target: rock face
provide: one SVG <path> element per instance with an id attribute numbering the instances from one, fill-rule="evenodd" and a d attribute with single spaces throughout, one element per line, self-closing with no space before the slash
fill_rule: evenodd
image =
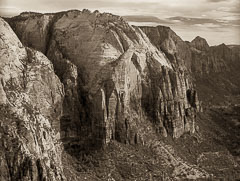
<path id="1" fill-rule="evenodd" d="M 147 35 L 150 40 L 157 48 L 165 53 L 169 60 L 171 60 L 172 64 L 176 67 L 186 72 L 190 71 L 191 73 L 192 55 L 190 48 L 189 50 L 189 45 L 185 42 L 173 31 L 168 27 L 162 26 L 153 27 L 149 27 L 143 26 L 145 27 L 140 27 L 145 34 Z"/>
<path id="2" fill-rule="evenodd" d="M 101 14 L 97 11 L 92 13 L 87 10 L 81 11 L 71 11 L 54 14 L 23 14 L 8 21 L 22 42 L 36 49 L 44 52 L 53 63 L 56 73 L 64 84 L 66 95 L 64 101 L 64 112 L 61 120 L 62 130 L 62 138 L 66 140 L 70 138 L 77 138 L 82 142 L 92 142 L 98 145 L 102 145 L 107 143 L 113 139 L 121 142 L 133 144 L 143 144 L 150 139 L 149 132 L 159 133 L 165 136 L 169 135 L 175 138 L 180 137 L 184 132 L 195 132 L 195 124 L 196 112 L 199 107 L 198 98 L 191 81 L 185 71 L 181 69 L 181 61 L 177 61 L 175 57 L 169 58 L 162 51 L 157 49 L 150 41 L 140 28 L 130 26 L 120 17 L 105 13 Z M 174 43 L 166 42 L 166 48 L 170 47 L 169 51 L 175 51 Z M 41 38 L 47 42 L 39 47 L 36 41 Z M 36 31 L 28 26 L 37 22 L 38 27 Z M 32 33 L 35 38 L 30 38 Z M 48 29 L 47 34 L 44 29 Z"/>
<path id="3" fill-rule="evenodd" d="M 197 90 L 199 94 L 201 99 L 206 103 L 213 102 L 218 104 L 223 103 L 223 97 L 234 94 L 239 94 L 240 89 L 239 84 L 240 79 L 238 78 L 240 75 L 238 70 L 240 66 L 240 58 L 238 49 L 236 47 L 230 48 L 224 44 L 216 46 L 209 47 L 209 46 L 206 40 L 198 36 L 191 42 L 185 42 L 178 36 L 168 27 L 161 26 L 155 27 L 139 27 L 144 31 L 151 41 L 158 49 L 162 50 L 176 67 L 180 67 L 181 70 L 185 71 L 186 74 L 193 78 L 193 82 L 196 84 Z"/>
<path id="4" fill-rule="evenodd" d="M 196 77 L 199 75 L 203 77 L 207 75 L 222 73 L 227 72 L 236 72 L 236 67 L 240 66 L 240 59 L 239 52 L 234 49 L 229 48 L 227 45 L 223 44 L 217 46 L 213 46 L 209 47 L 206 40 L 202 38 L 198 37 L 196 37 L 193 41 L 189 43 L 192 53 L 192 71 L 194 76 Z"/>
<path id="5" fill-rule="evenodd" d="M 149 161 L 142 167 L 142 159 L 139 163 L 144 176 L 146 168 L 152 168 L 147 164 L 151 162 L 159 166 L 158 173 L 162 165 L 168 176 L 174 179 L 187 179 L 210 178 L 211 168 L 208 172 L 204 171 L 216 164 L 208 163 L 209 157 L 207 153 L 216 160 L 219 156 L 214 147 L 210 152 L 203 142 L 208 141 L 211 147 L 213 141 L 203 136 L 201 130 L 205 130 L 207 126 L 201 124 L 202 119 L 198 118 L 199 124 L 195 126 L 196 116 L 201 107 L 194 84 L 195 82 L 202 98 L 212 96 L 207 90 L 222 89 L 229 91 L 234 86 L 238 92 L 238 78 L 231 80 L 231 74 L 239 74 L 238 67 L 239 53 L 236 48 L 230 48 L 223 44 L 211 48 L 203 38 L 197 37 L 191 42 L 185 42 L 169 28 L 161 26 L 155 27 L 133 27 L 126 23 L 121 17 L 106 13 L 73 10 L 53 14 L 23 13 L 16 17 L 6 19 L 16 34 L 11 29 L 8 24 L 1 19 L 0 50 L 1 59 L 0 68 L 0 180 L 65 180 L 64 171 L 67 180 L 86 178 L 81 171 L 95 164 L 92 171 L 106 172 L 106 179 L 114 178 L 113 170 L 126 181 L 125 173 L 135 179 L 133 173 L 125 170 L 134 166 L 129 157 L 136 161 L 140 159 L 130 154 L 128 150 L 141 148 L 144 156 L 145 148 L 154 152 L 158 158 L 145 158 Z M 116 148 L 125 150 L 120 158 L 125 157 L 118 162 L 114 152 Z M 179 138 L 173 141 L 169 139 L 161 139 L 161 136 Z M 105 155 L 98 160 L 92 155 Z M 235 164 L 225 162 L 233 168 L 237 170 Z M 155 172 L 149 172 L 151 181 Z M 183 133 L 194 133 L 196 129 L 197 134 L 191 135 Z M 63 158 L 61 142 L 64 147 Z M 127 168 L 124 164 L 124 159 L 128 164 Z M 205 153 L 197 160 L 200 153 Z M 203 169 L 198 166 L 208 165 Z M 164 174 L 157 174 L 164 179 Z M 131 146 L 138 143 L 140 146 Z"/>
<path id="6" fill-rule="evenodd" d="M 193 73 L 190 75 L 195 76 L 199 75 L 203 76 L 212 72 L 214 73 L 228 71 L 231 69 L 232 64 L 239 64 L 239 53 L 237 53 L 236 49 L 227 47 L 225 44 L 210 47 L 205 39 L 198 36 L 191 42 L 186 42 L 181 39 L 178 35 L 168 27 L 162 26 L 158 26 L 156 27 L 140 27 L 145 33 L 149 38 L 152 43 L 159 49 L 163 51 L 168 57 L 171 60 L 175 60 L 172 62 L 178 65 L 180 61 L 182 67 L 185 66 L 188 72 Z"/>
<path id="7" fill-rule="evenodd" d="M 192 70 L 195 75 L 199 75 L 203 76 L 207 74 L 213 73 L 217 73 L 226 71 L 230 71 L 230 67 L 233 62 L 232 57 L 233 56 L 230 49 L 225 45 L 214 46 L 214 47 L 205 46 L 205 48 L 202 47 L 201 49 L 197 49 L 197 42 L 196 38 L 189 44 L 192 46 L 193 41 L 194 43 L 192 48 L 191 46 L 193 62 L 192 60 Z M 204 40 L 200 40 L 200 44 Z"/>
<path id="8" fill-rule="evenodd" d="M 15 19 L 19 21 L 19 23 L 16 28 L 13 23 L 12 29 L 14 30 L 17 29 L 21 29 L 20 35 L 17 36 L 21 36 L 21 42 L 25 44 L 25 46 L 32 47 L 36 47 L 36 49 L 44 53 L 46 52 L 46 45 L 48 44 L 48 40 L 49 36 L 48 31 L 50 27 L 50 23 L 49 23 L 52 19 L 53 16 L 49 15 L 41 16 L 41 18 L 40 19 L 36 18 L 35 17 L 41 14 L 38 13 L 21 13 L 21 16 L 20 16 Z M 28 29 L 31 29 L 32 31 L 27 33 L 23 33 Z M 30 21 L 32 20 L 30 19 L 35 19 L 35 21 Z M 30 40 L 32 41 L 27 41 Z"/>
<path id="9" fill-rule="evenodd" d="M 210 47 L 209 46 L 206 40 L 203 38 L 199 36 L 198 36 L 193 40 L 192 40 L 190 44 L 191 44 L 191 46 L 201 51 L 208 51 Z"/>
<path id="10" fill-rule="evenodd" d="M 62 111 L 62 105 L 64 94 L 62 84 L 54 72 L 52 63 L 41 53 L 29 48 L 25 48 L 7 23 L 2 19 L 0 19 L 0 30 L 1 28 L 0 38 L 0 116 L 0 180 L 6 181 L 11 180 L 62 180 L 64 177 L 62 172 L 61 159 L 62 148 L 59 139 L 60 126 L 59 121 Z"/>

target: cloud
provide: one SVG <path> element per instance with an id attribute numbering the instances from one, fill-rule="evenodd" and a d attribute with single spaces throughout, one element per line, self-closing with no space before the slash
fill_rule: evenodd
<path id="1" fill-rule="evenodd" d="M 213 27 L 231 26 L 233 25 L 240 25 L 240 18 L 231 16 L 229 17 L 223 17 L 219 19 L 213 19 L 203 18 L 199 18 L 181 17 L 172 17 L 167 19 L 171 21 L 187 25 L 193 25 L 200 24 L 205 25 L 203 24 L 209 25 L 211 24 L 215 26 L 211 26 Z"/>
<path id="2" fill-rule="evenodd" d="M 126 21 L 133 22 L 148 22 L 162 24 L 168 24 L 171 22 L 164 20 L 163 20 L 154 16 L 150 16 L 136 15 L 133 15 L 129 16 L 123 16 L 123 17 Z"/>
<path id="3" fill-rule="evenodd" d="M 228 0 L 207 0 L 207 2 L 211 2 L 216 3 L 226 1 Z"/>
<path id="4" fill-rule="evenodd" d="M 129 23 L 131 24 L 139 26 L 153 26 L 162 25 L 169 26 L 179 35 L 185 40 L 191 41 L 193 38 L 199 35 L 206 38 L 208 41 L 210 45 L 215 45 L 223 43 L 228 44 L 234 43 L 235 44 L 239 44 L 240 40 L 240 35 L 239 37 L 240 31 L 240 19 L 236 20 L 226 19 L 218 19 L 198 18 L 184 17 L 180 16 L 163 19 L 162 20 L 158 18 L 154 17 L 148 18 L 149 22 L 141 21 L 135 21 L 142 18 L 141 17 L 140 15 L 139 18 L 134 17 L 133 19 L 127 17 L 127 20 L 133 20 Z M 158 23 L 158 21 L 162 22 L 164 23 Z"/>
<path id="5" fill-rule="evenodd" d="M 233 38 L 239 30 L 240 12 L 240 0 L 66 0 L 0 0 L 0 16 L 11 16 L 19 14 L 21 11 L 50 12 L 54 12 L 72 9 L 77 9 L 81 10 L 86 8 L 92 11 L 97 9 L 101 12 L 108 12 L 123 16 L 129 21 L 142 24 L 150 25 L 150 24 L 154 25 L 163 24 L 172 27 L 178 31 L 186 37 L 192 37 L 192 35 L 205 31 L 204 35 L 207 35 L 210 39 L 217 38 L 221 41 L 225 40 L 232 41 L 236 41 L 237 38 Z M 224 30 L 225 34 L 221 34 L 221 36 L 216 36 L 210 37 L 216 32 L 223 32 Z M 227 36 L 231 39 L 222 38 Z M 212 40 L 213 44 L 217 42 Z M 232 32 L 233 28 L 235 33 Z"/>
<path id="6" fill-rule="evenodd" d="M 17 14 L 20 14 L 22 11 L 19 9 L 15 7 L 0 7 L 0 16 L 9 17 L 11 17 Z"/>
<path id="7" fill-rule="evenodd" d="M 212 24 L 220 24 L 222 23 L 214 19 L 200 18 L 183 17 L 178 16 L 179 17 L 175 17 L 167 18 L 171 21 L 178 20 L 183 23 L 188 25 L 201 24 L 211 23 Z"/>

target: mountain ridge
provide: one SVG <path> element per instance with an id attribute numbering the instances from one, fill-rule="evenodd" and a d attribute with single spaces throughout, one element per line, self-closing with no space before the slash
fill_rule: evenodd
<path id="1" fill-rule="evenodd" d="M 213 48 L 204 48 L 207 42 L 199 42 L 189 43 L 185 42 L 172 30 L 163 26 L 155 27 L 137 27 L 128 25 L 121 17 L 107 13 L 91 12 L 87 10 L 82 11 L 71 10 L 65 12 L 41 14 L 35 13 L 24 13 L 19 16 L 5 19 L 13 29 L 24 46 L 30 47 L 45 54 L 52 63 L 55 73 L 63 86 L 64 92 L 61 98 L 60 117 L 54 119 L 59 128 L 54 127 L 54 135 L 56 130 L 60 131 L 60 141 L 64 146 L 62 159 L 63 165 L 59 162 L 62 178 L 54 178 L 58 180 L 65 179 L 63 175 L 77 181 L 83 172 L 78 172 L 80 166 L 98 170 L 92 171 L 98 174 L 102 171 L 96 166 L 89 166 L 89 163 L 106 164 L 107 168 L 111 166 L 115 175 L 111 176 L 115 180 L 134 179 L 119 165 L 128 163 L 119 163 L 110 153 L 120 149 L 119 154 L 126 154 L 123 150 L 127 150 L 134 154 L 133 148 L 138 148 L 141 155 L 143 149 L 151 149 L 162 161 L 160 169 L 166 169 L 166 175 L 157 173 L 157 179 L 196 179 L 200 178 L 204 179 L 221 176 L 219 172 L 208 170 L 205 166 L 211 159 L 201 151 L 195 158 L 201 162 L 190 162 L 181 156 L 182 152 L 178 153 L 174 145 L 168 145 L 173 140 L 183 139 L 188 133 L 191 141 L 198 140 L 196 144 L 200 151 L 201 139 L 208 144 L 207 137 L 203 136 L 201 130 L 206 120 L 201 120 L 202 105 L 198 99 L 198 92 L 205 94 L 205 90 L 198 88 L 206 85 L 199 83 L 203 77 L 209 76 L 213 73 L 226 72 L 233 68 L 227 65 L 222 68 L 207 65 L 209 69 L 198 68 L 197 60 L 201 60 L 200 63 L 205 62 L 205 57 L 209 56 L 218 57 L 223 61 L 225 53 L 218 55 L 218 51 L 226 50 L 230 58 L 228 62 L 237 61 L 237 55 L 223 45 Z M 228 152 L 225 148 L 220 146 L 223 152 L 216 152 L 211 146 L 207 146 L 210 155 L 219 154 L 219 159 L 228 161 L 224 174 L 231 175 L 231 170 L 235 171 L 238 167 L 231 154 L 223 155 Z M 102 154 L 112 160 L 115 164 L 101 161 L 102 157 L 95 158 L 100 149 Z M 102 176 L 94 175 L 102 179 L 110 178 L 105 169 Z M 7 87 L 0 88 L 0 92 L 3 96 Z M 44 177 L 51 179 L 49 175 L 44 173 Z M 203 154 L 206 160 L 199 158 Z M 153 176 L 144 175 L 147 179 Z M 220 147 L 215 142 L 213 146 Z M 73 175 L 71 169 L 76 171 Z M 54 113 L 55 109 L 49 108 Z M 141 170 L 137 163 L 136 167 Z M 19 168 L 20 173 L 23 168 Z"/>

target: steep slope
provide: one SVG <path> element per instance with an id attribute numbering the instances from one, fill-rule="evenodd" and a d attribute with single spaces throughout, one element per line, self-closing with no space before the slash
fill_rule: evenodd
<path id="1" fill-rule="evenodd" d="M 213 104 L 225 104 L 226 100 L 231 102 L 235 101 L 231 97 L 239 95 L 240 89 L 239 84 L 240 78 L 239 80 L 240 75 L 238 70 L 240 66 L 240 59 L 239 52 L 235 49 L 231 49 L 224 44 L 219 45 L 210 47 L 205 39 L 198 36 L 191 42 L 185 42 L 170 29 L 170 28 L 162 26 L 156 27 L 140 27 L 146 34 L 154 45 L 165 52 L 169 57 L 175 57 L 174 60 L 181 63 L 183 65 L 185 65 L 187 71 L 192 76 L 201 100 L 202 100 L 204 104 L 212 103 Z"/>
<path id="2" fill-rule="evenodd" d="M 201 92 L 200 96 L 202 100 L 206 103 L 221 105 L 236 104 L 238 99 L 236 99 L 240 93 L 240 84 L 239 86 L 240 76 L 239 70 L 240 64 L 240 56 L 239 52 L 229 48 L 225 44 L 221 44 L 221 45 L 209 47 L 207 51 L 203 51 L 196 49 L 192 49 L 193 61 L 194 65 L 192 70 L 196 79 L 196 83 L 199 92 Z M 192 42 L 189 44 L 192 45 Z"/>
<path id="3" fill-rule="evenodd" d="M 109 179 L 109 173 L 114 172 L 117 176 L 112 178 L 119 180 L 129 179 L 134 181 L 134 176 L 123 175 L 124 169 L 114 154 L 107 150 L 112 149 L 121 150 L 120 154 L 127 154 L 124 144 L 138 145 L 141 153 L 145 150 L 153 151 L 156 156 L 152 158 L 151 165 L 161 160 L 160 166 L 156 168 L 157 176 L 155 180 L 162 177 L 161 169 L 168 170 L 165 178 L 178 179 L 186 178 L 191 179 L 211 177 L 208 173 L 195 164 L 191 164 L 177 155 L 171 146 L 163 143 L 160 136 L 172 138 L 178 138 L 185 133 L 194 133 L 196 116 L 199 106 L 198 98 L 185 67 L 171 60 L 160 50 L 156 48 L 139 28 L 128 25 L 121 17 L 96 11 L 92 13 L 87 10 L 79 11 L 74 10 L 52 14 L 24 13 L 16 17 L 7 20 L 23 43 L 36 49 L 43 51 L 52 62 L 56 73 L 64 85 L 65 95 L 63 103 L 63 115 L 60 122 L 61 132 L 61 140 L 67 153 L 64 151 L 64 172 L 68 179 L 76 180 L 81 179 L 86 172 L 81 172 L 81 168 L 89 168 L 89 163 L 97 152 L 101 151 L 104 161 L 93 160 L 96 164 L 90 172 L 96 174 L 101 172 L 98 165 L 107 165 L 102 173 L 103 177 L 97 175 L 89 178 Z M 45 39 L 45 43 L 38 44 L 38 39 Z M 140 163 L 136 163 L 136 167 L 142 167 Z M 128 151 L 134 152 L 133 146 Z M 142 175 L 140 179 L 149 178 Z M 105 150 L 98 150 L 104 146 Z M 87 166 L 83 164 L 87 161 Z"/>
<path id="4" fill-rule="evenodd" d="M 62 137 L 67 139 L 68 137 L 83 138 L 88 138 L 92 141 L 100 140 L 98 144 L 103 144 L 108 142 L 113 139 L 123 142 L 135 144 L 139 143 L 143 144 L 150 139 L 148 136 L 150 132 L 159 132 L 165 136 L 169 135 L 177 138 L 185 132 L 194 132 L 195 116 L 199 105 L 196 92 L 193 87 L 187 76 L 180 68 L 171 63 L 165 55 L 151 44 L 149 40 L 146 36 L 139 28 L 130 26 L 120 17 L 105 13 L 101 14 L 96 10 L 93 14 L 87 10 L 79 11 L 74 11 L 63 12 L 55 14 L 46 14 L 26 13 L 8 20 L 13 29 L 24 44 L 31 46 L 39 50 L 47 50 L 45 53 L 53 63 L 57 74 L 65 85 L 65 90 L 66 94 L 64 108 L 64 115 L 62 119 Z M 41 45 L 41 49 L 36 41 L 41 38 L 48 39 L 48 43 Z M 38 26 L 36 31 L 30 27 L 31 24 L 37 24 Z M 44 27 L 49 27 L 47 35 L 43 36 L 45 31 Z M 64 67 L 72 67 L 70 70 Z M 73 68 L 75 73 L 71 75 Z M 48 19 L 48 23 L 43 20 Z"/>
<path id="5" fill-rule="evenodd" d="M 195 74 L 205 74 L 201 76 L 212 73 L 225 72 L 230 71 L 231 67 L 232 69 L 232 64 L 237 63 L 238 63 L 238 58 L 236 54 L 229 48 L 224 44 L 219 45 L 217 46 L 209 47 L 205 39 L 198 37 L 193 40 L 190 44 L 191 50 L 192 48 L 193 60 L 193 72 L 195 72 Z M 207 44 L 202 44 L 202 42 L 204 42 Z M 200 49 L 196 46 L 201 46 L 203 47 L 199 47 Z"/>
<path id="6" fill-rule="evenodd" d="M 203 142 L 199 141 L 191 145 L 190 142 L 196 142 L 190 138 L 181 138 L 172 143 L 180 155 L 191 162 L 200 161 L 198 164 L 209 171 L 212 170 L 213 175 L 218 175 L 222 178 L 233 180 L 239 178 L 239 173 L 234 165 L 238 165 L 233 160 L 238 161 L 240 156 L 239 151 L 239 115 L 234 111 L 239 109 L 240 99 L 240 75 L 239 71 L 240 65 L 240 61 L 239 50 L 237 46 L 231 46 L 229 47 L 223 44 L 217 46 L 209 47 L 206 40 L 200 37 L 196 37 L 192 42 L 185 42 L 173 32 L 170 28 L 162 26 L 156 27 L 141 27 L 154 45 L 165 52 L 170 57 L 175 57 L 175 59 L 181 62 L 185 62 L 186 70 L 192 77 L 199 95 L 199 99 L 203 102 L 203 112 L 197 122 L 200 129 L 199 134 L 204 136 L 200 136 Z M 177 47 L 175 50 L 171 52 L 171 47 Z M 183 57 L 182 54 L 188 55 L 188 57 Z M 184 154 L 189 151 L 192 154 Z M 201 159 L 207 159 L 201 163 Z M 222 173 L 218 170 L 225 170 Z M 216 164 L 212 165 L 211 163 L 215 162 Z M 184 146 L 189 144 L 192 146 Z"/>
<path id="7" fill-rule="evenodd" d="M 61 156 L 62 148 L 59 139 L 60 126 L 59 121 L 61 115 L 62 109 L 61 105 L 64 97 L 63 87 L 60 81 L 54 72 L 52 64 L 43 54 L 29 48 L 25 48 L 7 23 L 2 19 L 0 19 L 0 83 L 0 173 L 0 180 L 4 181 L 13 180 L 63 180 L 64 178 L 62 167 Z"/>
<path id="8" fill-rule="evenodd" d="M 143 31 L 149 38 L 150 40 L 158 49 L 163 51 L 171 62 L 176 66 L 183 70 L 184 71 L 191 71 L 192 57 L 191 51 L 186 43 L 173 31 L 168 27 L 162 26 L 153 27 L 149 27 L 143 26 L 145 27 L 140 27 Z"/>
<path id="9" fill-rule="evenodd" d="M 191 46 L 201 51 L 208 51 L 209 50 L 209 46 L 206 40 L 203 38 L 199 36 L 198 36 L 193 40 L 192 40 L 190 44 L 191 44 Z"/>
<path id="10" fill-rule="evenodd" d="M 72 10 L 53 14 L 25 13 L 7 20 L 23 44 L 34 48 L 43 52 L 52 62 L 56 73 L 64 85 L 65 95 L 63 103 L 63 113 L 60 119 L 61 140 L 67 152 L 63 152 L 63 171 L 68 180 L 170 180 L 193 179 L 222 179 L 224 176 L 238 178 L 237 171 L 239 167 L 232 156 L 226 149 L 217 143 L 215 137 L 207 137 L 210 130 L 206 125 L 207 121 L 197 118 L 197 112 L 200 108 L 198 98 L 190 76 L 198 74 L 191 68 L 196 66 L 192 62 L 193 50 L 198 53 L 205 52 L 196 48 L 184 41 L 168 28 L 163 27 L 151 28 L 141 28 L 129 26 L 121 17 L 106 13 L 92 12 L 86 10 L 80 11 Z M 215 160 L 220 160 L 220 165 L 215 164 Z M 196 126 L 196 119 L 200 120 Z M 205 43 L 200 43 L 201 47 Z M 5 92 L 0 92 L 3 96 Z M 216 127 L 217 131 L 222 131 Z M 218 150 L 214 147 L 222 149 Z"/>

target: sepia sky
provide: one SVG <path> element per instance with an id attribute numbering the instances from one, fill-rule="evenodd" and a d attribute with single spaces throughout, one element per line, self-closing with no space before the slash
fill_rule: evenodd
<path id="1" fill-rule="evenodd" d="M 139 25 L 146 25 L 155 26 L 159 24 L 169 26 L 179 35 L 185 40 L 191 41 L 195 37 L 199 35 L 207 39 L 210 45 L 216 45 L 221 43 L 230 44 L 240 44 L 240 0 L 0 0 L 0 16 L 13 16 L 25 11 L 48 12 L 53 12 L 72 9 L 89 9 L 93 11 L 97 9 L 101 12 L 108 12 L 123 16 L 129 16 L 125 19 L 131 20 L 130 24 Z"/>

